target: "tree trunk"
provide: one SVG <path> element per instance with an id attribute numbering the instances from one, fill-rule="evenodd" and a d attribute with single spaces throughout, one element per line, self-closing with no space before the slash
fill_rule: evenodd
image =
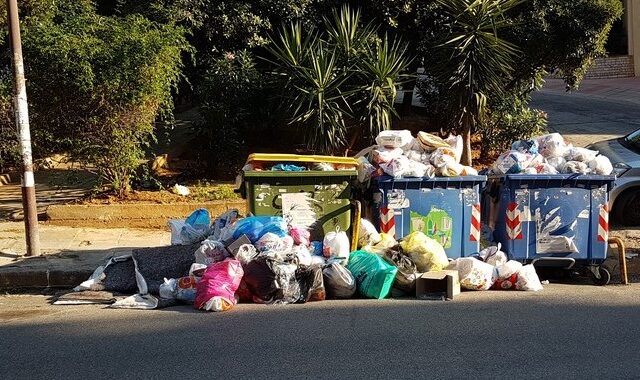
<path id="1" fill-rule="evenodd" d="M 463 142 L 463 150 L 461 158 L 461 164 L 468 166 L 472 166 L 472 161 L 471 138 L 471 125 L 467 122 L 465 122 L 463 128 L 462 134 Z"/>

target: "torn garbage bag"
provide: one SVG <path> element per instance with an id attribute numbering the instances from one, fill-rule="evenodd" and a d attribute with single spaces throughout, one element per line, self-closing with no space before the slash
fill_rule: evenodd
<path id="1" fill-rule="evenodd" d="M 356 280 L 358 292 L 365 297 L 372 298 L 383 299 L 388 295 L 395 278 L 398 269 L 387 263 L 377 255 L 363 251 L 356 251 L 350 254 L 347 269 L 352 273 Z"/>
<path id="2" fill-rule="evenodd" d="M 396 249 L 389 249 L 384 251 L 382 256 L 385 261 L 397 268 L 397 271 L 393 287 L 398 289 L 406 293 L 415 293 L 416 280 L 418 276 L 416 265 L 411 259 L 410 257 L 400 252 L 399 247 L 394 248 Z"/>
<path id="3" fill-rule="evenodd" d="M 323 270 L 323 279 L 328 298 L 343 299 L 352 298 L 356 291 L 356 283 L 355 279 L 349 270 L 343 266 L 337 263 L 330 263 Z"/>
<path id="4" fill-rule="evenodd" d="M 203 276 L 196 286 L 197 291 L 195 299 L 194 308 L 212 311 L 226 311 L 233 307 L 237 302 L 235 297 L 235 293 L 239 286 L 243 276 L 243 271 L 241 263 L 236 260 L 229 259 L 222 262 L 212 264 L 208 267 Z"/>

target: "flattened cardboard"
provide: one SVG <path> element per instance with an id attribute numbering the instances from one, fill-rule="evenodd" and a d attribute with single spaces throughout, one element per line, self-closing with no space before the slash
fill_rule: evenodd
<path id="1" fill-rule="evenodd" d="M 250 240 L 247 236 L 243 234 L 241 236 L 226 247 L 230 254 L 235 258 L 236 254 L 241 246 L 245 244 L 251 244 Z"/>
<path id="2" fill-rule="evenodd" d="M 416 279 L 416 299 L 423 299 L 434 300 L 453 299 L 456 295 L 460 294 L 460 285 L 458 272 L 454 270 L 444 270 L 442 271 L 432 271 L 424 273 Z"/>

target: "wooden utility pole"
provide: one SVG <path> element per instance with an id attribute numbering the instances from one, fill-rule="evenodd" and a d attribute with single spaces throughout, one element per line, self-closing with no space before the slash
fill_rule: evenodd
<path id="1" fill-rule="evenodd" d="M 33 170 L 32 153 L 26 87 L 23 62 L 17 0 L 6 0 L 7 6 L 7 17 L 12 58 L 13 76 L 13 91 L 14 109 L 21 149 L 22 165 L 22 197 L 26 237 L 26 256 L 40 255 L 40 248 L 34 178 Z"/>

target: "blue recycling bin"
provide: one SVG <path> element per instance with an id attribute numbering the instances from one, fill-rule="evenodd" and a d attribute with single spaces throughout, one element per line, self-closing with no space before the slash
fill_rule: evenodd
<path id="1" fill-rule="evenodd" d="M 486 184 L 487 176 L 440 177 L 432 178 L 407 178 L 395 179 L 386 175 L 372 180 L 374 196 L 374 218 L 379 231 L 391 234 L 399 239 L 415 231 L 421 231 L 442 244 L 448 257 L 453 259 L 474 254 L 479 252 L 481 219 L 480 204 L 480 189 Z"/>
<path id="2" fill-rule="evenodd" d="M 489 178 L 483 197 L 485 211 L 482 222 L 487 225 L 489 231 L 493 230 L 493 239 L 502 244 L 502 248 L 512 259 L 527 263 L 533 262 L 536 266 L 551 266 L 569 268 L 576 266 L 598 266 L 607 258 L 608 236 L 608 194 L 615 180 L 614 176 L 585 175 L 571 174 L 544 175 L 515 174 Z"/>

